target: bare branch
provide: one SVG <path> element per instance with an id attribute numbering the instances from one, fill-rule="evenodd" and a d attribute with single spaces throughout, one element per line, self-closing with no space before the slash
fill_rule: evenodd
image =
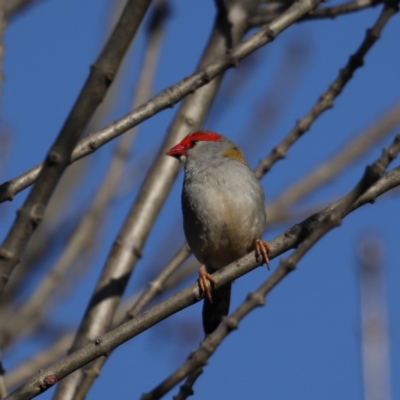
<path id="1" fill-rule="evenodd" d="M 0 351 L 0 399 L 4 398 L 7 394 L 7 388 L 6 383 L 4 377 L 5 370 L 3 368 L 2 359 L 2 355 Z"/>
<path id="2" fill-rule="evenodd" d="M 23 303 L 26 303 L 24 290 L 40 270 L 46 259 L 58 243 L 65 238 L 65 232 L 70 231 L 76 223 L 75 218 L 71 218 L 70 212 L 63 213 L 64 207 L 75 197 L 75 190 L 80 180 L 85 174 L 85 170 L 89 163 L 86 160 L 82 163 L 77 163 L 69 168 L 65 173 L 59 185 L 58 185 L 48 206 L 43 220 L 26 248 L 21 262 L 15 269 L 3 295 L 0 304 L 0 346 L 7 347 L 10 343 L 10 341 L 16 338 L 11 330 L 10 320 L 15 316 L 15 304 L 20 304 L 21 294 L 24 299 Z M 27 334 L 30 328 L 28 322 L 24 327 Z M 39 318 L 41 313 L 36 320 L 34 324 L 40 324 Z M 7 336 L 6 331 L 12 334 Z"/>
<path id="3" fill-rule="evenodd" d="M 318 19 L 333 19 L 336 17 L 364 10 L 375 6 L 382 3 L 384 0 L 356 0 L 341 4 L 337 6 L 318 8 L 314 10 L 309 14 L 300 19 L 298 22 L 300 22 Z M 287 4 L 283 3 L 275 3 L 269 4 L 259 10 L 255 15 L 250 18 L 249 23 L 250 27 L 257 27 L 268 23 L 287 8 Z"/>
<path id="4" fill-rule="evenodd" d="M 361 206 L 367 203 L 373 204 L 379 196 L 386 192 L 391 190 L 396 187 L 400 186 L 400 166 L 390 171 L 385 175 L 374 185 L 365 192 L 352 206 L 351 211 L 352 211 Z"/>
<path id="5" fill-rule="evenodd" d="M 118 327 L 61 360 L 30 379 L 8 396 L 6 400 L 25 400 L 36 396 L 47 389 L 58 380 L 99 357 L 107 356 L 113 349 L 143 332 L 164 319 L 201 300 L 198 284 L 195 283 L 135 318 Z M 342 217 L 354 210 L 354 199 L 370 185 L 384 171 L 393 155 L 393 145 L 388 151 L 384 151 L 380 159 L 372 166 L 367 168 L 363 178 L 355 188 L 347 195 L 321 212 L 310 217 L 301 223 L 294 226 L 269 242 L 271 250 L 271 260 L 292 248 L 296 248 L 306 240 L 306 246 L 302 246 L 294 252 L 291 260 L 295 263 L 316 240 L 316 235 L 324 234 L 331 225 L 338 222 L 336 218 L 331 217 L 333 212 Z M 213 276 L 219 287 L 240 277 L 261 265 L 257 260 L 254 252 L 248 254 L 239 260 L 216 272 Z M 283 277 L 289 273 L 293 264 L 286 261 L 274 272 L 265 284 L 264 290 L 270 291 Z M 382 179 L 376 182 L 380 189 L 377 191 L 370 187 L 370 198 L 364 196 L 363 203 L 358 202 L 360 206 L 373 199 L 377 193 L 381 194 L 393 185 L 387 182 L 380 184 Z M 233 328 L 229 323 L 225 323 L 213 333 L 221 334 L 221 329 Z M 394 174 L 400 176 L 400 166 Z M 392 179 L 400 181 L 398 176 Z M 251 307 L 258 306 L 252 302 Z"/>
<path id="6" fill-rule="evenodd" d="M 381 0 L 357 0 L 344 3 L 337 6 L 329 7 L 321 7 L 315 10 L 303 19 L 305 20 L 309 20 L 325 18 L 330 18 L 332 19 L 340 15 L 344 15 L 364 10 L 364 9 L 373 7 L 384 2 Z"/>
<path id="7" fill-rule="evenodd" d="M 290 207 L 311 193 L 317 188 L 326 183 L 370 149 L 380 139 L 392 131 L 394 127 L 400 123 L 400 102 L 387 113 L 378 120 L 369 128 L 361 133 L 350 142 L 345 144 L 344 148 L 330 159 L 317 167 L 308 176 L 293 184 L 271 203 L 267 207 L 267 215 L 273 215 L 273 219 L 278 219 L 286 214 Z"/>
<path id="8" fill-rule="evenodd" d="M 118 323 L 118 325 L 133 319 L 142 312 L 145 307 L 159 294 L 163 291 L 167 279 L 174 273 L 191 254 L 191 252 L 186 242 L 178 251 L 167 265 L 161 271 L 153 281 L 149 282 L 147 290 L 144 291 L 135 302 L 131 308 L 127 311 L 123 320 Z M 101 370 L 108 358 L 102 357 L 91 363 L 84 371 L 84 376 L 74 395 L 74 400 L 84 400 L 95 379 L 99 376 Z"/>
<path id="9" fill-rule="evenodd" d="M 295 92 L 297 86 L 304 74 L 310 51 L 310 43 L 302 38 L 301 42 L 297 37 L 290 40 L 285 47 L 284 52 L 274 74 L 271 78 L 271 82 L 266 81 L 269 86 L 256 101 L 253 113 L 254 115 L 244 129 L 242 140 L 238 144 L 246 153 L 252 153 L 252 150 L 263 148 L 263 141 L 268 139 L 276 129 L 276 125 L 284 114 L 286 105 L 289 103 Z M 241 71 L 241 78 L 243 78 L 243 74 L 252 76 L 252 73 L 245 73 Z M 238 82 L 238 75 L 234 78 Z"/>
<path id="10" fill-rule="evenodd" d="M 385 175 L 375 184 L 369 189 L 356 201 L 352 207 L 353 210 L 367 203 L 373 203 L 377 197 L 386 192 L 390 192 L 386 198 L 390 195 L 394 196 L 398 190 L 400 176 L 398 173 L 398 168 L 394 168 Z M 289 211 L 285 214 L 277 215 L 270 215 L 268 219 L 268 226 L 275 228 L 283 224 L 293 223 L 300 219 L 304 219 L 306 216 L 314 214 L 321 209 L 321 205 L 312 205 L 299 210 Z M 390 191 L 396 188 L 397 190 Z"/>
<path id="11" fill-rule="evenodd" d="M 297 122 L 295 126 L 279 145 L 275 147 L 269 155 L 263 160 L 259 164 L 255 171 L 256 176 L 259 178 L 269 171 L 275 163 L 285 157 L 288 149 L 306 132 L 320 115 L 328 109 L 333 107 L 334 101 L 352 77 L 356 69 L 360 68 L 364 63 L 363 59 L 372 46 L 379 38 L 383 28 L 389 20 L 398 10 L 398 7 L 388 2 L 383 9 L 378 19 L 372 28 L 367 30 L 365 38 L 358 49 L 349 59 L 344 68 L 340 69 L 338 76 L 325 92 L 323 93 L 307 115 Z"/>
<path id="12" fill-rule="evenodd" d="M 98 58 L 92 67 L 91 72 L 81 92 L 55 142 L 48 152 L 43 168 L 38 179 L 23 206 L 18 212 L 17 218 L 0 248 L 0 296 L 2 295 L 12 272 L 20 260 L 21 255 L 34 230 L 40 223 L 55 187 L 65 169 L 69 165 L 72 151 L 76 145 L 83 130 L 95 110 L 105 95 L 115 75 L 127 49 L 137 30 L 147 10 L 150 0 L 135 1 L 131 0 L 127 4 L 114 30 Z"/>
<path id="13" fill-rule="evenodd" d="M 62 297 L 59 288 L 62 283 L 66 281 L 67 274 L 84 253 L 88 253 L 92 248 L 102 224 L 107 214 L 107 209 L 120 182 L 125 164 L 134 136 L 129 132 L 117 145 L 110 166 L 99 188 L 93 197 L 94 201 L 88 208 L 71 234 L 63 251 L 54 265 L 34 291 L 30 298 L 19 308 L 13 311 L 12 315 L 7 317 L 7 322 L 1 330 L 0 342 L 4 346 L 21 335 L 27 336 L 42 322 L 40 316 L 50 313 Z M 64 297 L 66 292 L 63 290 Z"/>
<path id="14" fill-rule="evenodd" d="M 8 372 L 5 378 L 6 385 L 11 388 L 22 383 L 31 377 L 39 370 L 49 366 L 66 353 L 73 343 L 75 333 L 69 332 L 64 334 L 53 344 L 47 349 L 30 359 L 24 361 L 14 369 Z M 178 264 L 185 253 L 184 246 L 154 280 L 157 284 L 148 286 L 151 291 L 155 287 L 161 286 L 163 289 L 162 293 L 166 293 L 180 284 L 195 273 L 199 268 L 198 262 L 189 263 L 186 267 L 175 273 L 169 279 L 165 274 L 167 270 Z M 141 296 L 148 296 L 145 293 L 132 295 L 117 311 L 112 324 L 112 328 L 119 326 L 123 321 L 128 320 L 127 315 L 132 308 L 136 308 L 136 304 Z M 159 296 L 162 292 L 156 292 L 153 300 Z M 167 280 L 163 282 L 163 275 Z M 147 304 L 143 303 L 145 308 Z"/>
<path id="15" fill-rule="evenodd" d="M 185 242 L 168 263 L 160 272 L 149 284 L 146 290 L 141 293 L 132 295 L 130 299 L 123 303 L 116 311 L 112 324 L 112 329 L 131 319 L 132 310 L 137 315 L 143 311 L 149 304 L 161 295 L 169 292 L 184 282 L 190 277 L 193 277 L 197 273 L 200 266 L 199 262 L 194 260 L 183 267 L 180 264 L 183 259 L 187 257 L 185 247 L 187 246 Z M 139 309 L 138 302 L 142 303 L 143 307 Z M 150 291 L 154 297 L 150 298 L 148 291 Z M 149 302 L 145 303 L 143 298 L 147 298 Z M 169 271 L 171 274 L 168 278 Z M 174 268 L 180 268 L 177 270 Z"/>
<path id="16" fill-rule="evenodd" d="M 183 263 L 191 255 L 191 251 L 187 244 L 188 243 L 184 243 L 171 260 L 160 272 L 155 279 L 149 282 L 147 290 L 144 291 L 132 308 L 128 311 L 125 320 L 121 322 L 123 323 L 138 316 L 149 303 L 154 299 L 157 294 L 161 293 L 167 280 Z"/>
<path id="17" fill-rule="evenodd" d="M 203 372 L 203 368 L 197 368 L 188 376 L 184 384 L 180 386 L 180 388 L 179 392 L 175 397 L 174 395 L 173 400 L 184 400 L 188 397 L 194 394 L 193 388 L 194 384 L 198 378 Z"/>
<path id="18" fill-rule="evenodd" d="M 237 66 L 239 61 L 274 39 L 282 32 L 304 15 L 308 13 L 318 5 L 322 0 L 304 0 L 294 4 L 283 14 L 277 18 L 268 25 L 263 27 L 257 32 L 246 40 L 233 48 L 228 53 L 219 57 L 207 58 L 207 63 L 202 63 L 197 72 L 185 78 L 178 83 L 168 88 L 132 112 L 100 131 L 89 136 L 81 141 L 74 150 L 69 161 L 73 162 L 92 153 L 100 147 L 128 130 L 163 110 L 174 105 L 186 96 L 193 93 L 201 87 L 208 84 L 226 70 Z M 15 195 L 33 183 L 37 178 L 43 166 L 41 164 L 0 186 L 0 202 L 13 199 Z M 195 128 L 195 123 L 191 115 L 187 115 L 186 125 L 189 130 Z M 168 141 L 163 146 L 175 144 Z M 162 151 L 167 149 L 163 147 Z"/>
<path id="19" fill-rule="evenodd" d="M 35 4 L 40 3 L 38 2 L 42 0 L 6 0 L 2 2 L 6 5 L 4 6 L 5 10 L 5 15 L 7 19 L 9 19 L 13 17 L 19 13 L 26 10 L 28 8 Z"/>
<path id="20" fill-rule="evenodd" d="M 20 384 L 31 377 L 41 369 L 53 363 L 58 359 L 65 354 L 67 350 L 71 345 L 74 337 L 74 333 L 69 333 L 64 335 L 48 348 L 30 359 L 22 362 L 12 370 L 8 372 L 5 379 L 7 386 L 11 388 Z"/>

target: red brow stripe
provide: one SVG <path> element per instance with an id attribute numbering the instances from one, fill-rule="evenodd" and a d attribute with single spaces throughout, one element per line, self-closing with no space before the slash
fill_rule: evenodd
<path id="1" fill-rule="evenodd" d="M 208 131 L 199 131 L 191 134 L 184 138 L 181 143 L 182 145 L 187 147 L 190 148 L 190 144 L 193 140 L 204 141 L 220 141 L 222 138 L 222 136 L 218 134 Z"/>

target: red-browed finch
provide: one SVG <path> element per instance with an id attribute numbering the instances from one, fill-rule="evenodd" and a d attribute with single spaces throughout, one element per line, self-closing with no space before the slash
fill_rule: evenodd
<path id="1" fill-rule="evenodd" d="M 207 280 L 214 284 L 216 283 L 210 274 L 254 250 L 268 264 L 269 245 L 261 240 L 266 221 L 264 201 L 264 192 L 258 180 L 246 162 L 239 148 L 224 136 L 208 131 L 200 131 L 188 135 L 178 144 L 169 150 L 166 154 L 179 159 L 185 173 L 181 200 L 184 224 L 184 230 L 187 241 L 196 258 L 203 264 L 199 272 L 199 283 L 201 291 L 205 294 L 203 309 L 203 325 L 205 334 L 209 334 L 217 328 L 223 317 L 228 314 L 231 288 L 231 283 L 213 289 L 211 296 Z"/>

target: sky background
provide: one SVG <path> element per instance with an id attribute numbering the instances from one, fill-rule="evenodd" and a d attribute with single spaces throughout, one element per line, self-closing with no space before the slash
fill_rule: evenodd
<path id="1" fill-rule="evenodd" d="M 267 299 L 267 306 L 254 311 L 241 322 L 240 328 L 224 341 L 195 385 L 195 399 L 225 399 L 363 399 L 360 342 L 359 281 L 357 249 L 362 237 L 379 237 L 383 250 L 382 264 L 389 315 L 391 383 L 393 399 L 400 397 L 400 338 L 399 197 L 398 191 L 352 213 L 339 228 L 329 233 L 301 261 L 297 270 L 281 283 Z M 2 96 L 2 129 L 7 139 L 6 156 L 2 155 L 0 174 L 2 183 L 41 162 L 60 129 L 88 74 L 90 65 L 95 60 L 107 34 L 112 2 L 104 0 L 45 0 L 10 20 L 5 35 L 4 80 Z M 242 147 L 250 166 L 254 168 L 312 106 L 359 46 L 367 28 L 374 23 L 382 8 L 377 8 L 329 20 L 306 22 L 293 26 L 237 69 L 227 72 L 222 88 L 204 127 L 228 136 Z M 364 67 L 359 70 L 335 103 L 335 107 L 324 114 L 262 181 L 269 203 L 286 188 L 345 146 L 348 140 L 366 128 L 400 99 L 399 15 L 395 15 L 385 28 L 381 39 L 367 55 Z M 201 306 L 200 302 L 125 344 L 113 353 L 87 399 L 138 398 L 170 374 L 197 346 L 202 337 Z M 142 123 L 125 178 L 109 210 L 106 227 L 102 230 L 96 253 L 82 279 L 77 281 L 71 297 L 51 314 L 51 320 L 59 330 L 78 326 L 113 241 L 140 186 L 143 171 L 148 168 L 179 105 Z M 213 26 L 215 10 L 213 1 L 173 0 L 166 28 L 153 95 L 193 72 Z M 180 205 L 181 173 L 158 219 L 127 289 L 125 298 L 138 291 L 167 261 L 183 241 Z M 21 295 L 22 303 L 51 265 L 104 175 L 114 144 L 110 143 L 89 157 L 75 192 L 67 199 L 69 219 L 65 222 L 50 253 Z M 100 128 L 126 114 L 129 110 L 145 42 L 143 24 L 120 72 L 122 79 L 118 96 L 113 97 L 111 111 L 102 117 Z M 374 161 L 399 130 L 395 130 L 342 174 L 300 204 L 299 209 L 315 204 L 322 206 L 348 192 L 360 177 L 366 164 Z M 47 335 L 40 335 L 4 353 L 4 366 L 7 371 L 51 342 Z M 269 276 L 266 268 L 258 268 L 234 284 L 231 306 L 232 311 Z M 12 202 L 0 204 L 0 239 L 4 238 L 28 192 L 24 190 Z M 267 230 L 264 239 L 271 239 L 292 224 Z M 51 399 L 53 388 L 40 397 Z M 278 264 L 277 259 L 271 265 L 273 271 Z M 284 64 L 290 55 L 292 63 Z M 244 74 L 243 85 L 237 85 Z M 255 125 L 254 114 L 259 116 Z"/>

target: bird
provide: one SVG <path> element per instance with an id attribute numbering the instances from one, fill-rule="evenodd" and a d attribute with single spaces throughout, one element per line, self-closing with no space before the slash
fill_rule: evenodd
<path id="1" fill-rule="evenodd" d="M 228 138 L 212 131 L 203 130 L 191 133 L 165 153 L 179 160 L 184 172 L 184 179 L 181 197 L 184 233 L 188 244 L 194 255 L 201 264 L 198 280 L 200 291 L 204 296 L 202 316 L 205 336 L 214 332 L 221 322 L 224 316 L 228 315 L 231 291 L 231 283 L 219 287 L 211 274 L 242 257 L 255 249 L 257 259 L 261 259 L 269 266 L 270 246 L 261 239 L 266 224 L 265 199 L 263 188 L 253 172 L 249 167 L 240 149 Z"/>

